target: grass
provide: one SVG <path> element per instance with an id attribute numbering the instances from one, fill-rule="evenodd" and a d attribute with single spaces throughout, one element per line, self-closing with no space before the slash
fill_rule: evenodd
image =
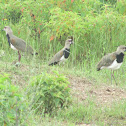
<path id="1" fill-rule="evenodd" d="M 79 83 L 74 85 L 76 87 L 72 87 L 72 93 L 71 93 L 73 101 L 72 105 L 64 111 L 59 110 L 57 114 L 50 117 L 49 115 L 44 116 L 42 115 L 35 115 L 31 112 L 28 111 L 27 121 L 23 123 L 30 125 L 45 125 L 50 126 L 55 125 L 60 126 L 62 125 L 67 126 L 72 126 L 82 124 L 97 125 L 102 126 L 106 125 L 107 126 L 113 125 L 115 126 L 126 125 L 126 105 L 125 96 L 120 93 L 123 89 L 124 93 L 126 90 L 126 83 L 125 79 L 126 73 L 126 58 L 125 56 L 123 64 L 120 69 L 115 71 L 114 75 L 118 84 L 117 87 L 114 82 L 111 86 L 111 71 L 107 70 L 96 71 L 96 66 L 101 57 L 107 53 L 115 51 L 117 47 L 115 46 L 125 45 L 125 39 L 126 27 L 125 22 L 126 20 L 125 15 L 125 11 L 121 9 L 124 4 L 123 1 L 115 2 L 111 3 L 111 1 L 101 2 L 96 0 L 80 1 L 79 4 L 76 0 L 72 3 L 71 1 L 67 1 L 61 4 L 62 1 L 56 0 L 55 1 L 49 0 L 47 2 L 43 1 L 39 1 L 33 4 L 29 1 L 23 1 L 26 3 L 24 4 L 18 4 L 18 1 L 13 4 L 15 2 L 7 1 L 2 0 L 3 3 L 9 3 L 4 6 L 4 4 L 1 4 L 1 11 L 2 15 L 0 17 L 3 21 L 1 23 L 1 29 L 7 25 L 11 26 L 14 34 L 15 35 L 23 39 L 35 49 L 35 51 L 39 53 L 39 55 L 33 57 L 23 54 L 20 67 L 15 67 L 13 61 L 17 61 L 18 57 L 17 52 L 9 48 L 6 36 L 4 32 L 1 32 L 0 37 L 0 47 L 1 45 L 0 54 L 4 50 L 4 55 L 0 55 L 0 73 L 9 73 L 13 85 L 18 85 L 23 93 L 23 94 L 27 93 L 23 90 L 28 86 L 32 77 L 44 72 L 52 73 L 52 71 L 57 71 L 65 75 L 69 78 L 71 76 L 72 83 Z M 69 35 L 74 35 L 74 45 L 71 46 L 71 53 L 69 58 L 64 65 L 49 67 L 47 64 L 50 58 L 58 51 L 64 46 L 64 42 Z M 15 23 L 12 22 L 15 21 L 15 17 L 11 17 L 13 14 L 12 8 L 17 11 L 21 13 L 22 18 Z M 106 104 L 103 99 L 102 102 L 97 101 L 100 96 L 100 92 L 105 93 L 105 97 L 109 99 Z M 81 92 L 87 99 L 81 100 L 79 99 Z M 32 19 L 31 12 L 35 15 L 35 20 Z M 11 19 L 3 20 L 9 16 Z M 50 37 L 54 37 L 52 41 L 50 41 Z M 79 94 L 74 96 L 74 93 L 78 93 Z M 86 79 L 89 82 L 86 85 Z M 27 6 L 27 2 L 30 2 Z M 83 93 L 84 90 L 87 93 Z M 41 29 L 43 31 L 40 33 Z M 74 90 L 76 88 L 79 90 Z M 92 94 L 89 92 L 93 92 Z"/>
<path id="2" fill-rule="evenodd" d="M 35 74 L 34 72 L 38 69 L 40 70 L 36 72 L 36 74 L 49 69 L 55 69 L 59 71 L 60 68 L 60 72 L 66 74 L 70 74 L 83 77 L 83 76 L 95 82 L 99 83 L 103 82 L 105 83 L 109 83 L 110 85 L 111 79 L 111 71 L 105 69 L 98 72 L 96 70 L 96 63 L 93 62 L 90 67 L 86 65 L 82 66 L 84 67 L 79 66 L 75 67 L 74 65 L 71 65 L 69 59 L 66 63 L 65 66 L 62 65 L 60 66 L 55 66 L 51 67 L 51 68 L 47 66 L 48 61 L 41 61 L 39 58 L 35 57 L 33 57 L 29 62 L 29 58 L 25 56 L 22 56 L 22 61 L 20 62 L 24 62 L 26 65 L 30 70 L 31 71 L 27 71 L 31 74 L 32 72 L 35 76 Z M 126 88 L 125 75 L 125 67 L 126 69 L 125 63 L 125 59 L 123 63 L 123 64 L 120 69 L 115 71 L 114 73 L 116 80 L 118 84 L 118 86 L 122 86 L 120 87 Z M 6 67 L 3 68 L 5 69 L 14 69 L 15 72 L 17 69 L 16 67 L 15 69 L 14 63 L 11 68 L 10 65 L 8 65 L 7 61 L 12 63 L 15 59 L 16 61 L 18 57 L 18 54 L 12 50 L 9 55 L 7 53 L 7 58 L 8 56 L 7 60 L 5 55 L 3 59 L 1 58 L 5 63 L 5 64 L 1 64 L 2 66 L 6 64 Z M 115 84 L 114 80 L 113 79 L 113 84 Z M 66 68 L 64 72 L 64 68 L 65 67 Z M 85 60 L 84 63 L 85 64 L 86 64 Z M 71 69 L 68 69 L 69 68 Z"/>
<path id="3" fill-rule="evenodd" d="M 77 104 L 75 104 L 69 108 L 69 109 L 64 112 L 60 113 L 59 117 L 64 118 L 62 119 L 70 121 L 75 122 L 75 119 L 77 124 L 81 124 L 82 123 L 96 125 L 94 124 L 100 125 L 102 123 L 105 125 L 111 125 L 109 124 L 114 125 L 114 124 L 119 125 L 121 125 L 119 124 L 124 125 L 126 123 L 125 120 L 125 113 L 126 109 L 125 108 L 126 102 L 122 101 L 120 102 L 122 103 L 116 103 L 110 107 L 109 108 L 107 107 L 100 107 L 96 106 L 96 104 L 92 101 L 89 100 L 87 105 L 86 103 L 80 104 L 75 105 Z"/>
<path id="4" fill-rule="evenodd" d="M 58 126 L 62 125 L 69 126 L 73 126 L 76 124 L 80 125 L 79 124 L 102 125 L 114 125 L 118 126 L 121 125 L 125 125 L 126 102 L 121 100 L 122 101 L 115 101 L 110 104 L 110 105 L 97 103 L 97 98 L 92 96 L 91 96 L 89 92 L 87 92 L 88 97 L 84 101 L 80 101 L 75 97 L 72 98 L 74 99 L 72 104 L 69 108 L 64 111 L 60 110 L 57 115 L 54 115 L 51 117 L 48 116 L 44 117 L 41 115 L 32 115 L 32 112 L 28 114 L 28 118 L 32 118 L 32 121 L 27 121 L 28 125 L 39 125 L 43 125 L 47 124 L 48 126 L 52 125 L 56 125 Z M 0 65 L 0 73 L 9 73 L 13 84 L 18 85 L 19 85 L 22 91 L 24 92 L 24 88 L 29 84 L 30 78 L 42 72 L 46 72 L 46 71 L 50 73 L 55 70 L 60 72 L 67 76 L 72 76 L 73 78 L 77 76 L 81 78 L 87 78 L 89 82 L 91 82 L 94 86 L 95 84 L 95 88 L 99 88 L 101 85 L 105 85 L 105 87 L 109 86 L 110 84 L 110 72 L 106 70 L 99 73 L 94 69 L 92 68 L 90 72 L 89 70 L 86 66 L 84 70 L 78 69 L 74 67 L 69 66 L 69 60 L 65 65 L 61 64 L 60 66 L 47 67 L 49 66 L 45 62 L 41 63 L 39 59 L 34 57 L 33 56 L 33 60 L 24 60 L 27 58 L 24 56 L 22 56 L 21 65 L 20 67 L 15 67 L 14 63 L 12 66 L 12 61 L 17 58 L 17 54 L 12 50 L 11 54 L 6 54 L 1 58 Z M 122 84 L 123 80 L 121 80 L 119 85 L 117 87 L 114 83 L 111 87 L 125 88 L 125 83 L 123 83 Z M 122 76 L 120 75 L 117 79 L 118 82 Z M 120 72 L 116 72 L 115 76 L 117 77 L 119 73 Z M 13 57 L 13 59 L 10 58 Z"/>

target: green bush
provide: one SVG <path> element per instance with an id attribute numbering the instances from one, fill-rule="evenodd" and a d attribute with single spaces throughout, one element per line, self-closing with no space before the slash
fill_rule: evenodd
<path id="1" fill-rule="evenodd" d="M 71 47 L 71 55 L 68 61 L 71 67 L 76 66 L 83 67 L 84 63 L 86 67 L 90 67 L 95 65 L 99 60 L 102 56 L 109 52 L 116 50 L 115 47 L 121 44 L 125 45 L 125 41 L 126 23 L 125 25 L 126 20 L 125 16 L 126 12 L 125 6 L 126 4 L 125 0 L 115 1 L 117 0 L 82 0 L 78 1 L 58 0 L 52 1 L 54 0 L 38 0 L 37 2 L 33 0 L 29 1 L 23 0 L 19 1 L 13 0 L 14 1 L 8 0 L 0 3 L 0 10 L 1 16 L 0 14 L 1 22 L 1 29 L 7 25 L 11 26 L 14 34 L 19 37 L 23 39 L 35 49 L 39 54 L 39 58 L 45 61 L 48 61 L 52 55 L 59 51 L 64 45 L 64 41 L 65 41 L 67 37 L 71 35 L 74 36 L 74 46 Z M 0 44 L 2 47 L 2 49 L 8 49 L 8 44 L 6 44 L 7 40 L 5 37 L 6 34 L 3 32 L 1 32 L 0 39 Z"/>
<path id="2" fill-rule="evenodd" d="M 50 11 L 51 15 L 50 20 L 48 26 L 51 30 L 51 33 L 55 34 L 58 38 L 61 36 L 65 35 L 69 36 L 67 35 L 72 35 L 73 33 L 78 34 L 78 33 L 80 34 L 84 34 L 85 29 L 84 24 L 84 20 L 80 17 L 82 16 L 76 15 L 78 14 L 71 12 L 73 11 L 63 11 L 63 10 L 59 8 L 54 8 L 56 9 L 51 9 Z M 83 26 L 83 30 L 81 29 Z"/>
<path id="3" fill-rule="evenodd" d="M 125 15 L 126 15 L 126 1 L 125 0 L 121 0 L 117 2 L 116 6 L 117 12 L 118 10 L 120 14 Z"/>
<path id="4" fill-rule="evenodd" d="M 11 84 L 11 81 L 7 74 L 1 75 L 0 73 L 0 124 L 1 126 L 6 125 L 10 126 L 14 125 L 23 124 L 24 122 L 24 113 L 26 106 L 26 105 L 24 101 L 23 97 L 19 91 L 18 87 L 15 86 Z"/>
<path id="5" fill-rule="evenodd" d="M 58 109 L 63 108 L 68 106 L 71 100 L 70 99 L 70 88 L 68 87 L 69 83 L 66 77 L 60 74 L 56 73 L 54 74 L 42 73 L 42 74 L 35 76 L 32 80 L 32 81 L 29 86 L 28 97 L 30 101 L 31 105 L 31 109 L 35 111 L 35 113 L 47 114 L 46 113 L 52 114 L 53 111 L 55 113 Z"/>
<path id="6" fill-rule="evenodd" d="M 9 4 L 0 4 L 1 8 L 1 11 L 0 11 L 2 14 L 3 21 L 5 19 L 12 22 L 12 24 L 15 24 L 19 22 L 21 18 L 21 12 L 20 8 L 21 10 L 21 5 L 19 1 L 15 1 L 15 3 L 11 1 L 10 0 Z"/>

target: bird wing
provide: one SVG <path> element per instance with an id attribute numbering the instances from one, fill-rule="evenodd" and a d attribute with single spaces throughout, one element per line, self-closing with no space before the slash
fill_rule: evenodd
<path id="1" fill-rule="evenodd" d="M 49 61 L 49 65 L 54 65 L 58 63 L 59 61 L 60 63 L 60 60 L 63 55 L 64 47 L 63 49 L 56 53 L 53 58 Z"/>
<path id="2" fill-rule="evenodd" d="M 116 53 L 114 52 L 115 53 L 110 53 L 104 56 L 97 65 L 97 70 L 101 70 L 99 69 L 104 66 L 105 67 L 107 67 L 111 65 L 116 58 Z"/>
<path id="3" fill-rule="evenodd" d="M 10 36 L 10 41 L 13 46 L 18 50 L 23 52 L 27 52 L 32 54 L 33 52 L 33 50 L 31 46 L 27 45 L 26 45 L 25 41 L 15 36 L 11 37 Z"/>

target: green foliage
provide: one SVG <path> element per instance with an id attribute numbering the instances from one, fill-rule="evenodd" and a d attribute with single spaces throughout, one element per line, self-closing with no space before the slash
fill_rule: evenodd
<path id="1" fill-rule="evenodd" d="M 71 53 L 68 61 L 65 65 L 65 69 L 57 66 L 51 69 L 60 69 L 59 72 L 68 73 L 89 77 L 89 79 L 96 83 L 99 82 L 100 84 L 104 82 L 106 83 L 110 82 L 110 71 L 105 70 L 102 72 L 98 73 L 95 68 L 97 63 L 102 56 L 109 52 L 115 51 L 117 46 L 125 44 L 126 22 L 126 0 L 54 0 L 18 0 L 3 0 L 0 3 L 0 9 L 1 29 L 8 24 L 12 29 L 14 34 L 23 39 L 36 50 L 42 58 L 35 58 L 28 63 L 25 59 L 25 57 L 22 58 L 22 63 L 28 64 L 28 66 L 32 64 L 24 75 L 20 73 L 24 73 L 18 69 L 8 65 L 8 61 L 11 62 L 17 55 L 12 49 L 8 50 L 8 44 L 5 32 L 1 32 L 0 37 L 0 45 L 2 50 L 0 54 L 1 66 L 1 71 L 5 70 L 10 71 L 13 73 L 21 74 L 26 82 L 30 74 L 32 75 L 40 72 L 40 63 L 47 63 L 50 57 L 64 46 L 65 39 L 70 35 L 74 35 L 74 44 L 71 48 Z M 95 125 L 99 121 L 98 125 L 119 125 L 121 120 L 125 126 L 126 108 L 126 102 L 114 105 L 110 107 L 97 106 L 94 102 L 90 102 L 81 104 L 74 104 L 67 109 L 70 102 L 70 90 L 68 87 L 68 83 L 64 76 L 58 74 L 52 75 L 43 72 L 42 74 L 34 77 L 31 83 L 28 87 L 28 98 L 30 104 L 30 108 L 37 113 L 47 113 L 51 114 L 58 111 L 57 115 L 64 120 L 69 120 L 75 123 L 91 123 Z M 0 75 L 0 125 L 16 125 L 17 122 L 26 125 L 25 120 L 26 113 L 24 111 L 28 110 L 24 99 L 17 86 L 12 85 L 8 75 Z M 125 62 L 126 62 L 124 58 L 124 64 L 115 74 L 115 78 L 118 78 L 119 86 L 125 88 Z M 49 118 L 45 123 L 45 125 L 51 125 Z M 6 66 L 2 60 L 7 61 Z M 32 123 L 30 119 L 30 125 L 37 125 Z M 25 69 L 23 64 L 20 69 Z M 30 117 L 31 112 L 27 111 Z M 38 119 L 39 121 L 39 115 L 36 115 Z M 48 69 L 47 65 L 44 69 Z M 32 120 L 35 120 L 34 115 Z M 65 110 L 60 108 L 66 108 Z"/>
<path id="2" fill-rule="evenodd" d="M 21 5 L 19 1 L 15 1 L 15 2 L 14 4 L 11 0 L 9 3 L 10 4 L 0 4 L 1 6 L 1 10 L 3 14 L 2 17 L 3 15 L 3 20 L 6 20 L 10 21 L 14 24 L 19 22 L 21 18 L 21 10 L 20 12 Z"/>
<path id="3" fill-rule="evenodd" d="M 64 111 L 62 111 L 62 110 L 58 112 L 58 116 L 66 120 L 71 120 L 73 122 L 80 123 L 84 121 L 86 123 L 90 123 L 91 120 L 95 120 L 100 114 L 101 112 L 98 108 L 97 110 L 96 104 L 92 101 L 88 100 L 90 101 L 86 100 L 88 101 L 88 105 L 86 102 L 84 104 L 80 103 L 75 104 L 75 103 L 69 107 L 69 108 Z"/>
<path id="4" fill-rule="evenodd" d="M 116 4 L 117 0 L 100 0 L 100 2 L 102 2 L 104 4 Z"/>
<path id="5" fill-rule="evenodd" d="M 120 103 L 116 102 L 110 106 L 100 106 L 100 105 L 95 103 L 96 101 L 94 102 L 88 98 L 83 102 L 81 104 L 80 102 L 76 104 L 75 101 L 70 107 L 63 111 L 62 110 L 58 112 L 58 118 L 61 118 L 63 120 L 68 120 L 72 122 L 77 122 L 75 123 L 80 124 L 84 122 L 85 124 L 89 124 L 101 126 L 100 124 L 105 125 L 116 125 L 114 124 L 121 125 L 119 124 L 125 125 L 126 121 L 126 101 L 124 100 L 120 101 Z"/>
<path id="6" fill-rule="evenodd" d="M 69 83 L 67 79 L 67 78 L 60 74 L 57 73 L 53 74 L 43 73 L 41 74 L 36 76 L 32 79 L 31 83 L 28 88 L 28 97 L 30 101 L 32 110 L 33 110 L 37 113 L 47 113 L 52 114 L 52 112 L 56 112 L 58 109 L 63 108 L 68 106 L 70 102 L 70 92 Z"/>
<path id="7" fill-rule="evenodd" d="M 55 8 L 55 9 L 50 10 L 51 15 L 50 20 L 48 26 L 51 30 L 52 34 L 56 35 L 59 39 L 61 37 L 59 36 L 67 35 L 69 35 L 67 36 L 74 34 L 72 33 L 77 34 L 84 34 L 85 26 L 84 28 L 83 25 L 84 27 L 84 20 L 78 15 L 77 14 L 70 11 L 63 11 L 59 8 Z M 83 28 L 83 30 L 82 31 L 82 26 Z"/>
<path id="8" fill-rule="evenodd" d="M 123 101 L 120 101 L 120 103 L 113 103 L 112 107 L 111 108 L 107 108 L 105 109 L 106 113 L 109 117 L 121 119 L 126 119 L 126 101 L 125 100 L 121 100 Z M 116 110 L 116 111 L 115 112 L 115 110 Z"/>
<path id="9" fill-rule="evenodd" d="M 23 2 L 21 9 L 22 17 L 23 15 L 21 22 L 21 24 L 25 24 L 27 27 L 27 24 L 30 28 L 31 30 L 32 28 L 32 37 L 33 35 L 35 39 L 36 38 L 38 37 L 40 40 L 40 34 L 45 30 L 44 28 L 45 24 L 49 21 L 50 14 L 49 13 L 49 8 L 50 4 L 48 2 L 42 1 L 34 2 L 36 1 L 27 1 Z"/>
<path id="10" fill-rule="evenodd" d="M 62 0 L 38 0 L 37 2 L 33 0 L 29 1 L 24 0 L 20 1 L 11 1 L 9 0 L 0 4 L 1 6 L 0 10 L 1 14 L 0 16 L 3 21 L 3 26 L 11 21 L 14 24 L 9 24 L 13 29 L 14 33 L 17 32 L 19 37 L 23 38 L 23 39 L 28 41 L 37 51 L 40 55 L 42 59 L 47 60 L 49 59 L 50 54 L 55 53 L 64 45 L 65 40 L 69 35 L 73 35 L 75 39 L 75 44 L 74 49 L 73 56 L 69 58 L 71 58 L 72 64 L 77 65 L 81 63 L 84 64 L 84 61 L 90 65 L 92 59 L 95 59 L 95 56 L 100 57 L 108 52 L 116 46 L 120 45 L 120 43 L 124 44 L 125 37 L 124 35 L 126 27 L 125 22 L 126 21 L 125 16 L 125 1 L 123 0 L 118 1 L 112 0 L 82 0 L 74 1 L 76 0 L 71 1 L 66 0 L 60 1 Z M 6 48 L 3 39 L 1 44 Z M 4 38 L 2 35 L 0 38 Z"/>
<path id="11" fill-rule="evenodd" d="M 11 84 L 11 81 L 8 75 L 7 74 L 1 75 L 0 73 L 0 124 L 1 126 L 4 125 L 15 125 L 22 124 L 25 118 L 24 116 L 24 112 L 26 108 L 26 104 L 24 103 L 24 99 L 22 95 L 19 91 L 19 88 L 18 87 Z"/>
<path id="12" fill-rule="evenodd" d="M 125 15 L 126 15 L 126 1 L 124 0 L 119 0 L 117 3 L 116 8 L 119 12 L 120 14 Z"/>

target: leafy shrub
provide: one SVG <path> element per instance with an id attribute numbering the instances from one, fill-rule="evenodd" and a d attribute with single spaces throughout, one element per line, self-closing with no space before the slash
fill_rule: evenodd
<path id="1" fill-rule="evenodd" d="M 21 5 L 19 1 L 15 1 L 15 2 L 10 1 L 9 4 L 0 4 L 1 8 L 1 12 L 4 13 L 2 15 L 4 20 L 5 19 L 10 21 L 14 24 L 19 22 L 21 18 L 21 10 L 20 12 Z"/>
<path id="2" fill-rule="evenodd" d="M 0 124 L 1 126 L 6 125 L 12 126 L 13 125 L 17 125 L 23 123 L 24 120 L 23 120 L 25 116 L 24 115 L 23 116 L 26 105 L 24 102 L 23 96 L 19 92 L 19 91 L 18 87 L 15 86 L 11 84 L 11 81 L 7 74 L 1 75 L 0 73 Z"/>
<path id="3" fill-rule="evenodd" d="M 125 0 L 121 0 L 117 2 L 116 8 L 119 12 L 120 14 L 125 15 L 126 15 L 126 1 Z"/>
<path id="4" fill-rule="evenodd" d="M 63 108 L 68 106 L 70 102 L 70 88 L 68 87 L 69 83 L 66 77 L 57 73 L 53 74 L 43 73 L 42 74 L 35 76 L 32 80 L 32 81 L 29 86 L 28 96 L 30 101 L 32 110 L 34 110 L 36 114 L 37 113 L 47 113 L 51 114 L 52 112 L 56 112 L 59 108 Z"/>
<path id="5" fill-rule="evenodd" d="M 50 32 L 54 34 L 59 38 L 61 36 L 65 35 L 69 36 L 67 35 L 72 35 L 75 31 L 76 33 L 77 34 L 83 34 L 85 30 L 84 29 L 85 29 L 84 24 L 84 20 L 80 17 L 82 16 L 77 15 L 77 14 L 70 11 L 63 11 L 63 10 L 59 8 L 54 8 L 56 9 L 51 9 L 50 11 L 51 15 L 50 20 L 48 26 L 52 31 Z M 83 26 L 83 29 L 80 29 L 82 28 Z"/>
<path id="6" fill-rule="evenodd" d="M 100 59 L 96 59 L 101 57 L 112 50 L 114 51 L 116 46 L 121 44 L 125 44 L 125 39 L 126 23 L 125 25 L 126 17 L 125 19 L 126 10 L 125 8 L 126 4 L 125 0 L 83 0 L 79 1 L 75 0 L 38 0 L 37 2 L 33 0 L 29 1 L 23 0 L 19 1 L 13 0 L 7 0 L 0 3 L 0 13 L 1 13 L 0 17 L 2 21 L 1 24 L 1 29 L 6 25 L 4 24 L 10 25 L 15 35 L 25 40 L 26 42 L 30 42 L 30 45 L 39 52 L 39 57 L 44 60 L 48 60 L 50 55 L 58 51 L 64 46 L 64 42 L 69 35 L 74 36 L 74 42 L 75 40 L 74 46 L 71 47 L 71 51 L 72 55 L 70 58 L 71 66 L 74 65 L 80 66 L 81 65 L 86 64 L 90 67 L 93 62 L 95 63 Z M 6 50 L 9 44 L 5 44 L 4 39 L 5 33 L 0 35 L 0 45 Z M 12 25 L 8 19 L 9 17 L 12 23 L 17 23 L 16 25 Z"/>

